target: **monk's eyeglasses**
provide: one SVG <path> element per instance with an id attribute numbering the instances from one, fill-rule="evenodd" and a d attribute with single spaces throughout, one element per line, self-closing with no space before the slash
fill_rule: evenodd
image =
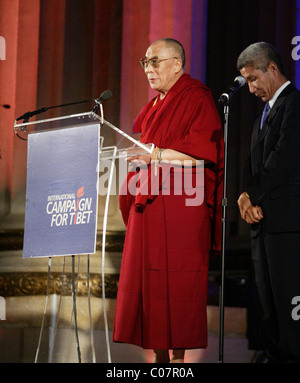
<path id="1" fill-rule="evenodd" d="M 173 57 L 164 59 L 159 59 L 156 57 L 148 59 L 145 57 L 139 60 L 139 61 L 144 70 L 146 68 L 147 68 L 149 64 L 154 68 L 158 68 L 159 64 L 163 61 L 174 59 L 178 59 L 177 57 Z"/>

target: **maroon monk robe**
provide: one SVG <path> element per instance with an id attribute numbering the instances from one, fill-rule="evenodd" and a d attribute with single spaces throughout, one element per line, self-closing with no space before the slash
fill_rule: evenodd
<path id="1" fill-rule="evenodd" d="M 222 180 L 223 172 L 223 136 L 219 117 L 210 90 L 199 81 L 184 73 L 167 94 L 165 98 L 154 105 L 154 100 L 145 105 L 133 124 L 133 133 L 141 132 L 141 143 L 153 143 L 160 148 L 174 149 L 196 158 L 205 160 L 204 181 L 204 202 L 195 206 L 188 206 L 187 201 L 192 198 L 183 181 L 181 193 L 173 191 L 177 180 L 186 176 L 181 167 L 163 165 L 159 165 L 160 176 L 154 176 L 153 165 L 130 173 L 120 192 L 120 208 L 127 228 L 122 261 L 115 315 L 113 341 L 130 343 L 146 348 L 155 349 L 202 348 L 207 346 L 207 326 L 206 313 L 209 253 L 211 249 L 220 251 L 221 243 L 221 201 L 223 190 Z M 203 187 L 197 181 L 204 169 L 200 166 L 186 170 L 192 173 L 194 186 Z M 137 183 L 139 193 L 123 195 L 131 181 Z M 150 189 L 151 182 L 159 182 L 159 193 L 153 194 Z M 164 194 L 166 178 L 170 179 L 171 190 L 168 196 Z M 145 194 L 145 187 L 149 189 Z"/>

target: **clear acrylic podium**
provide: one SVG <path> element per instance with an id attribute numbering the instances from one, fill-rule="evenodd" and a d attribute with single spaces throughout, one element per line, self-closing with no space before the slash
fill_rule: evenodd
<path id="1" fill-rule="evenodd" d="M 44 249 L 44 254 L 33 254 L 32 257 L 43 257 L 48 259 L 46 295 L 44 309 L 35 359 L 35 363 L 42 362 L 56 362 L 56 343 L 60 343 L 60 351 L 65 347 L 61 343 L 67 343 L 63 353 L 67 354 L 74 353 L 75 360 L 66 360 L 70 362 L 97 362 L 94 340 L 90 291 L 90 254 L 96 254 L 96 239 L 94 251 L 87 253 L 74 250 L 60 254 L 48 254 L 48 249 Z M 97 126 L 99 139 L 97 157 L 96 161 L 98 174 L 103 161 L 109 164 L 109 168 L 107 177 L 108 181 L 106 191 L 102 223 L 98 221 L 98 212 L 97 214 L 95 231 L 102 234 L 101 258 L 102 298 L 106 348 L 107 352 L 107 362 L 111 362 L 105 295 L 105 265 L 106 243 L 109 205 L 113 182 L 114 173 L 116 170 L 115 161 L 135 155 L 153 152 L 154 144 L 144 144 L 133 138 L 103 118 L 103 114 L 99 115 L 93 112 L 76 114 L 53 118 L 21 123 L 15 122 L 14 127 L 15 134 L 23 140 L 27 141 L 28 137 L 40 132 L 47 141 L 47 132 L 51 132 L 51 136 L 66 129 L 72 134 L 76 134 L 77 130 L 72 128 L 86 129 Z M 62 285 L 65 277 L 65 264 L 71 258 L 71 279 L 72 311 L 68 326 L 69 330 L 66 336 L 60 337 L 60 331 L 58 327 L 63 296 L 49 293 L 49 285 L 51 278 L 53 257 L 58 255 L 63 256 Z M 86 258 L 87 290 L 87 301 L 86 314 L 89 318 L 89 341 L 90 353 L 89 360 L 82 360 L 80 336 L 78 332 L 77 315 L 77 287 L 75 267 L 76 257 L 78 265 L 77 279 L 79 275 L 80 258 L 84 253 Z M 105 140 L 101 134 L 104 128 L 108 134 L 115 134 L 117 144 L 112 146 L 105 146 Z M 47 354 L 46 361 L 42 350 L 45 339 L 44 332 L 47 332 Z M 27 197 L 26 198 L 26 215 L 30 208 Z M 55 316 L 51 315 L 51 308 L 55 304 Z M 72 345 L 70 347 L 70 338 L 74 339 Z M 59 356 L 60 362 L 64 360 Z M 24 242 L 26 236 L 24 232 Z"/>

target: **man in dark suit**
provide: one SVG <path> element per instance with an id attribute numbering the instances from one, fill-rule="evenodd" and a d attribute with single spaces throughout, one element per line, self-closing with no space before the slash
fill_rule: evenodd
<path id="1" fill-rule="evenodd" d="M 241 53 L 237 61 L 237 68 L 248 83 L 249 90 L 266 103 L 264 113 L 255 121 L 251 143 L 251 153 L 245 164 L 243 182 L 243 192 L 237 200 L 242 219 L 251 225 L 251 244 L 256 286 L 261 307 L 261 337 L 264 349 L 271 362 L 300 362 L 300 315 L 298 315 L 300 298 L 300 92 L 286 79 L 280 56 L 273 46 L 263 42 L 252 44 Z"/>

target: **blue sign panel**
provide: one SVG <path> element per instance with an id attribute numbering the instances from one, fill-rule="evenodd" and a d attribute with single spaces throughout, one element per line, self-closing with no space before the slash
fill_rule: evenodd
<path id="1" fill-rule="evenodd" d="M 98 124 L 45 132 L 35 133 L 28 135 L 27 181 L 25 223 L 23 254 L 23 258 L 36 257 L 49 257 L 66 255 L 89 254 L 95 253 L 96 247 L 98 192 L 98 168 L 100 129 Z"/>

